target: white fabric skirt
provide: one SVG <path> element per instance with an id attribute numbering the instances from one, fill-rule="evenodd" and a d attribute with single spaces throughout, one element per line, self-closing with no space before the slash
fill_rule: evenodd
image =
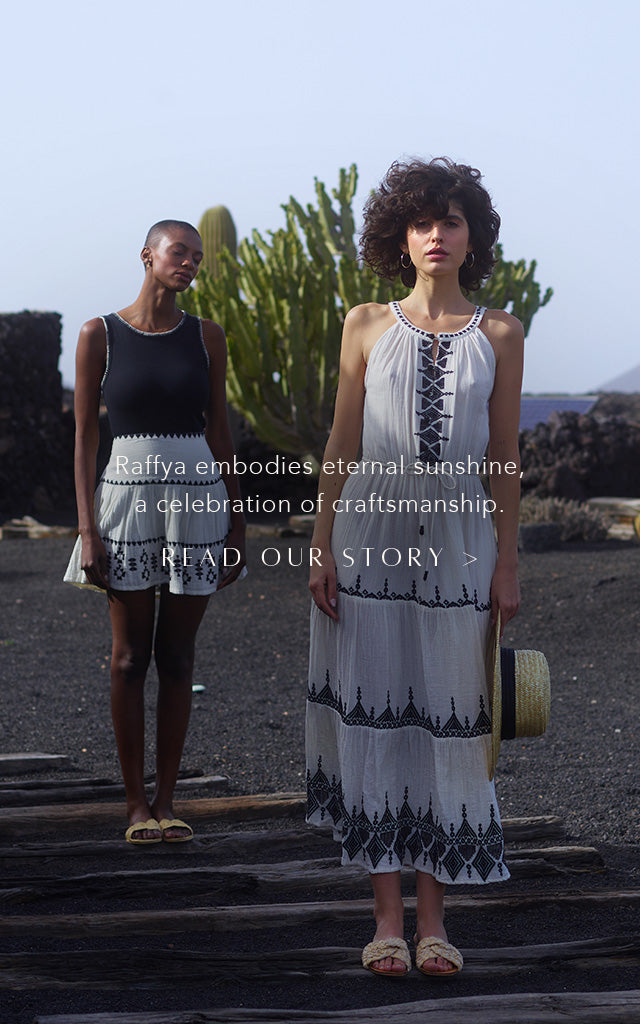
<path id="1" fill-rule="evenodd" d="M 439 478 L 433 477 L 370 475 L 363 469 L 347 478 L 333 525 L 331 545 L 336 564 L 338 622 L 331 620 L 312 603 L 310 657 L 306 728 L 308 822 L 333 829 L 334 836 L 342 845 L 342 864 L 358 864 L 371 873 L 395 871 L 406 865 L 430 874 L 443 883 L 484 884 L 508 879 L 503 834 L 493 781 L 488 776 L 491 721 L 484 658 L 490 615 L 490 587 L 497 554 L 490 516 L 481 512 L 484 493 L 478 477 Z M 432 503 L 430 512 L 399 505 L 400 499 Z M 364 501 L 363 512 L 353 501 Z"/>
<path id="2" fill-rule="evenodd" d="M 216 590 L 225 557 L 231 567 L 236 556 L 234 552 L 223 552 L 229 530 L 231 510 L 226 488 L 204 435 L 171 436 L 137 435 L 115 437 L 110 458 L 97 487 L 95 497 L 95 518 L 98 530 L 107 552 L 109 584 L 115 590 L 136 591 L 168 583 L 171 594 L 207 595 Z M 65 582 L 93 589 L 81 567 L 81 540 L 78 536 L 64 578 Z"/>

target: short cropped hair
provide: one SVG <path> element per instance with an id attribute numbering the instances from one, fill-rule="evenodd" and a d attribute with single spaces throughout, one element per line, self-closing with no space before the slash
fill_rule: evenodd
<path id="1" fill-rule="evenodd" d="M 445 219 L 451 201 L 460 205 L 468 224 L 474 259 L 471 267 L 463 263 L 459 270 L 459 285 L 467 291 L 476 291 L 491 273 L 496 260 L 493 249 L 498 237 L 500 218 L 494 208 L 489 194 L 482 184 L 480 171 L 469 166 L 457 164 L 444 156 L 430 161 L 394 162 L 378 188 L 369 196 L 364 209 L 364 227 L 360 241 L 360 253 L 364 261 L 381 277 L 392 280 L 399 275 L 406 287 L 414 287 L 416 280 L 416 270 L 413 265 L 405 269 L 400 266 L 401 244 L 405 242 L 408 227 L 426 213 L 437 219 Z"/>
<path id="2" fill-rule="evenodd" d="M 151 247 L 156 246 L 167 233 L 172 230 L 177 229 L 183 230 L 187 229 L 199 235 L 198 230 L 190 223 L 179 220 L 165 219 L 154 224 L 149 230 L 146 237 L 144 247 Z"/>

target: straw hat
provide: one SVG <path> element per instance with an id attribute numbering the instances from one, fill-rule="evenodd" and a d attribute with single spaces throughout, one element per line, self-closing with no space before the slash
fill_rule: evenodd
<path id="1" fill-rule="evenodd" d="M 497 622 L 490 634 L 487 655 L 488 686 L 491 697 L 492 721 L 491 747 L 489 761 L 489 778 L 493 779 L 500 748 L 501 740 L 540 735 L 547 729 L 550 713 L 550 675 L 547 660 L 542 652 L 530 650 L 517 650 L 501 647 L 499 642 L 500 628 L 500 617 L 499 612 Z"/>

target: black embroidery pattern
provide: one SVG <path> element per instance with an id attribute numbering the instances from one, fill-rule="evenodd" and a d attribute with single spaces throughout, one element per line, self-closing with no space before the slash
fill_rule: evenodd
<path id="1" fill-rule="evenodd" d="M 162 537 L 133 541 L 117 540 L 103 535 L 102 539 L 107 553 L 107 574 L 110 582 L 117 590 L 117 584 L 132 579 L 150 583 L 181 579 L 184 585 L 188 585 L 195 580 L 215 585 L 221 570 L 225 538 L 205 544 L 171 542 Z M 189 548 L 188 564 L 184 564 L 184 548 Z M 162 549 L 169 552 L 171 559 L 162 558 Z"/>
<path id="2" fill-rule="evenodd" d="M 349 815 L 345 807 L 341 782 L 333 776 L 330 782 L 322 767 L 320 757 L 315 775 L 307 771 L 307 818 L 318 816 L 322 822 L 329 816 L 335 827 L 340 827 L 342 847 L 352 862 L 358 855 L 375 869 L 384 860 L 391 866 L 409 861 L 417 868 L 424 868 L 441 880 L 465 882 L 472 880 L 475 872 L 485 883 L 495 868 L 501 878 L 504 873 L 503 857 L 504 849 L 504 834 L 496 819 L 495 806 L 488 806 L 488 827 L 479 822 L 476 830 L 469 822 L 465 804 L 461 808 L 461 824 L 450 823 L 447 831 L 439 820 L 433 816 L 431 800 L 424 816 L 420 807 L 415 813 L 409 802 L 409 787 L 405 788 L 403 805 L 393 813 L 385 794 L 385 808 L 381 815 L 376 809 L 372 820 L 361 805 L 359 813 L 355 805 Z"/>
<path id="3" fill-rule="evenodd" d="M 145 486 L 153 484 L 166 485 L 174 485 L 193 487 L 200 486 L 213 487 L 223 479 L 219 476 L 212 480 L 203 479 L 187 480 L 181 477 L 171 476 L 156 479 L 143 477 L 130 480 L 119 477 L 113 479 L 104 475 L 100 480 L 100 483 L 104 483 L 114 486 Z"/>
<path id="4" fill-rule="evenodd" d="M 413 580 L 410 591 L 399 593 L 389 589 L 389 582 L 387 577 L 381 590 L 371 591 L 362 586 L 361 575 L 357 575 L 355 586 L 346 587 L 338 581 L 337 590 L 350 596 L 366 599 L 394 601 L 410 601 L 427 608 L 459 608 L 467 606 L 472 606 L 480 613 L 491 609 L 491 602 L 480 602 L 475 587 L 473 593 L 473 598 L 470 597 L 464 582 L 461 587 L 463 596 L 454 600 L 442 599 L 437 585 L 434 589 L 435 598 L 425 599 L 418 593 L 416 579 Z"/>
<path id="5" fill-rule="evenodd" d="M 479 710 L 475 721 L 471 724 L 467 715 L 462 724 L 456 714 L 454 697 L 451 697 L 451 714 L 443 725 L 438 714 L 433 722 L 431 715 L 426 715 L 423 707 L 419 713 L 413 699 L 413 687 L 408 687 L 408 700 L 402 712 L 396 706 L 395 713 L 391 707 L 389 690 L 387 694 L 387 705 L 383 711 L 379 712 L 372 706 L 369 713 L 364 709 L 361 688 L 357 687 L 356 704 L 349 710 L 342 698 L 339 685 L 335 693 L 332 689 L 330 675 L 327 669 L 325 684 L 318 693 L 314 682 L 309 689 L 307 698 L 310 703 L 327 707 L 338 713 L 344 725 L 386 730 L 403 728 L 413 726 L 426 730 L 435 738 L 455 738 L 470 739 L 491 733 L 491 720 L 485 709 L 484 698 L 479 694 Z"/>
<path id="6" fill-rule="evenodd" d="M 451 419 L 451 415 L 444 412 L 444 398 L 453 393 L 446 390 L 446 377 L 454 371 L 446 369 L 452 342 L 451 338 L 439 338 L 436 360 L 432 357 L 432 335 L 420 340 L 418 349 L 417 384 L 418 404 L 416 410 L 419 428 L 416 432 L 418 439 L 418 458 L 425 463 L 433 463 L 441 460 L 443 442 L 450 440 L 444 433 L 444 421 Z"/>
<path id="7" fill-rule="evenodd" d="M 201 432 L 174 433 L 171 432 L 164 434 L 130 433 L 126 434 L 118 434 L 114 435 L 114 439 L 152 439 L 154 440 L 166 438 L 177 438 L 181 439 L 188 438 L 200 438 L 206 436 Z"/>
<path id="8" fill-rule="evenodd" d="M 416 411 L 418 422 L 418 459 L 429 464 L 442 460 L 442 444 L 450 439 L 444 434 L 444 421 L 451 419 L 451 415 L 444 412 L 444 398 L 454 393 L 445 390 L 447 376 L 454 371 L 447 369 L 447 362 L 453 340 L 468 333 L 479 324 L 485 311 L 485 307 L 476 307 L 473 316 L 467 325 L 457 332 L 443 332 L 437 335 L 438 341 L 436 360 L 433 359 L 433 345 L 436 335 L 415 326 L 404 314 L 398 302 L 392 302 L 391 305 L 399 321 L 419 338 L 417 373 L 417 392 L 419 399 Z"/>

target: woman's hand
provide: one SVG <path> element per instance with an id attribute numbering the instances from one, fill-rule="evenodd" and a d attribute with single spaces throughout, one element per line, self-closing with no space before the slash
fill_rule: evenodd
<path id="1" fill-rule="evenodd" d="M 338 622 L 337 605 L 336 570 L 335 562 L 330 549 L 321 547 L 318 559 L 314 558 L 310 573 L 309 586 L 313 599 L 318 608 L 333 620 Z M 319 559 L 320 565 L 316 564 Z"/>
<path id="2" fill-rule="evenodd" d="M 243 522 L 232 526 L 226 541 L 224 551 L 234 551 L 237 555 L 238 561 L 222 568 L 220 579 L 216 589 L 220 590 L 232 583 L 237 579 L 246 564 L 245 533 L 245 526 Z"/>
<path id="3" fill-rule="evenodd" d="M 501 566 L 498 562 L 492 579 L 490 592 L 491 596 L 491 625 L 495 624 L 499 610 L 501 619 L 501 637 L 505 624 L 516 615 L 520 604 L 520 587 L 516 568 Z"/>
<path id="4" fill-rule="evenodd" d="M 107 574 L 107 554 L 103 543 L 95 531 L 82 536 L 82 561 L 81 566 L 89 582 L 93 585 L 105 590 L 109 589 L 109 582 Z"/>

